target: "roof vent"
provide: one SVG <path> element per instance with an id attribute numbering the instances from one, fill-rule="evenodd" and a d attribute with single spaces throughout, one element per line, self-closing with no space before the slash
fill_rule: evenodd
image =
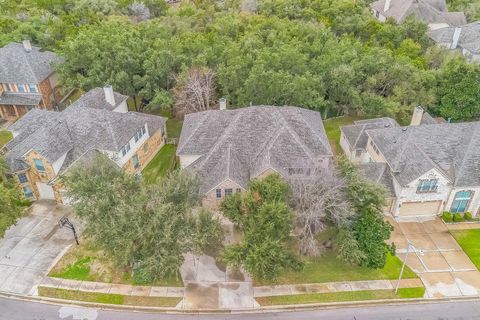
<path id="1" fill-rule="evenodd" d="M 32 50 L 32 46 L 31 45 L 30 40 L 23 40 L 22 42 L 24 49 L 26 52 L 30 52 Z"/>
<path id="2" fill-rule="evenodd" d="M 385 124 L 384 127 L 386 128 L 390 127 L 390 124 Z"/>
<path id="3" fill-rule="evenodd" d="M 401 129 L 403 130 L 401 131 L 406 132 L 407 131 L 407 127 L 405 127 Z"/>

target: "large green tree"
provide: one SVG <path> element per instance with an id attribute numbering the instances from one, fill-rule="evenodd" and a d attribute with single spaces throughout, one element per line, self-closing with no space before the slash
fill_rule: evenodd
<path id="1" fill-rule="evenodd" d="M 287 204 L 288 186 L 278 175 L 270 175 L 264 179 L 252 181 L 247 192 L 243 194 L 237 193 L 226 198 L 221 206 L 222 213 L 234 222 L 244 233 L 244 238 L 241 243 L 228 246 L 223 253 L 223 259 L 227 264 L 243 268 L 253 276 L 264 279 L 274 279 L 284 270 L 297 269 L 301 266 L 289 249 L 288 242 L 293 223 L 293 213 Z"/>
<path id="2" fill-rule="evenodd" d="M 193 213 L 192 209 L 199 201 L 198 184 L 196 178 L 185 173 L 176 173 L 168 177 L 158 184 L 146 186 L 141 179 L 127 175 L 108 159 L 102 156 L 87 164 L 80 165 L 72 169 L 63 179 L 77 215 L 86 222 L 86 234 L 111 256 L 118 265 L 133 272 L 138 281 L 153 281 L 168 276 L 176 275 L 183 260 L 183 254 L 187 252 L 199 253 L 220 242 L 222 235 L 219 225 L 210 213 L 203 212 L 199 215 Z"/>

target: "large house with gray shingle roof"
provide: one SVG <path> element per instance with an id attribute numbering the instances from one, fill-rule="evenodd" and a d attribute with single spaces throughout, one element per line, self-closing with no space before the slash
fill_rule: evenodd
<path id="1" fill-rule="evenodd" d="M 63 189 L 57 178 L 64 173 L 73 165 L 78 162 L 87 161 L 97 154 L 103 154 L 107 156 L 117 165 L 129 173 L 139 173 L 148 163 L 163 145 L 166 138 L 165 124 L 167 119 L 162 117 L 127 111 L 123 106 L 127 97 L 113 92 L 109 86 L 103 90 L 100 88 L 94 89 L 84 95 L 76 102 L 61 112 L 33 109 L 7 129 L 12 132 L 14 137 L 6 146 L 6 159 L 10 169 L 10 173 L 15 176 L 26 197 L 33 199 L 54 199 L 58 202 L 64 202 Z"/>
<path id="2" fill-rule="evenodd" d="M 7 120 L 14 120 L 22 116 L 30 110 L 35 108 L 51 110 L 56 102 L 55 89 L 58 84 L 57 76 L 53 67 L 62 60 L 54 52 L 44 51 L 37 47 L 31 46 L 30 41 L 24 41 L 23 44 L 16 43 L 12 43 L 0 48 L 0 118 Z"/>
<path id="3" fill-rule="evenodd" d="M 448 12 L 447 4 L 445 0 L 376 0 L 370 6 L 374 16 L 379 20 L 383 22 L 390 18 L 398 23 L 402 23 L 407 17 L 412 16 L 426 23 L 431 30 L 451 26 L 459 26 L 467 23 L 463 12 Z"/>
<path id="4" fill-rule="evenodd" d="M 193 170 L 199 175 L 201 182 L 201 190 L 205 197 L 205 205 L 216 206 L 226 196 L 235 192 L 240 192 L 246 188 L 250 180 L 263 177 L 274 172 L 286 177 L 296 175 L 311 175 L 317 170 L 328 170 L 333 156 L 323 125 L 320 113 L 296 107 L 253 106 L 232 110 L 213 110 L 186 115 L 177 151 L 181 167 Z"/>
<path id="5" fill-rule="evenodd" d="M 429 37 L 439 45 L 447 48 L 448 49 L 461 51 L 464 56 L 474 62 L 480 63 L 480 21 L 475 22 L 457 27 L 448 27 L 429 31 L 428 33 Z"/>
<path id="6" fill-rule="evenodd" d="M 429 116 L 420 115 L 422 108 L 416 108 L 413 119 L 417 119 L 412 125 L 404 127 L 397 125 L 389 126 L 385 125 L 367 129 L 362 132 L 367 143 L 362 144 L 366 155 L 360 160 L 360 168 L 368 179 L 381 183 L 386 187 L 390 197 L 386 209 L 395 216 L 432 216 L 437 215 L 444 211 L 459 212 L 471 212 L 477 216 L 480 206 L 480 138 L 480 122 L 460 123 L 439 123 Z M 351 153 L 350 142 L 353 137 L 347 137 L 346 133 L 351 131 L 352 126 L 342 127 L 342 137 L 347 143 L 341 145 L 346 154 Z"/>

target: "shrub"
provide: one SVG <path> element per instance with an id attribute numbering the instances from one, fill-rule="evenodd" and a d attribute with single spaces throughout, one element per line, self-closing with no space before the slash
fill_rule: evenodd
<path id="1" fill-rule="evenodd" d="M 452 213 L 448 212 L 443 212 L 442 217 L 442 219 L 446 222 L 452 222 L 453 220 L 453 218 Z"/>
<path id="2" fill-rule="evenodd" d="M 468 221 L 469 221 L 473 220 L 473 216 L 471 212 L 466 212 L 464 215 L 464 219 Z"/>
<path id="3" fill-rule="evenodd" d="M 456 222 L 461 222 L 465 219 L 463 219 L 463 214 L 461 213 L 455 213 L 453 216 L 453 221 Z"/>

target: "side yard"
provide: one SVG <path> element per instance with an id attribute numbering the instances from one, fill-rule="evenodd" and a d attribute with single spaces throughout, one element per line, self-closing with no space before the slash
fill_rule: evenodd
<path id="1" fill-rule="evenodd" d="M 328 138 L 334 154 L 337 155 L 341 154 L 342 152 L 340 145 L 340 137 L 341 133 L 340 128 L 341 126 L 353 124 L 354 121 L 359 120 L 365 119 L 365 117 L 359 116 L 343 116 L 324 120 L 323 124 Z"/>
<path id="2" fill-rule="evenodd" d="M 12 139 L 13 137 L 10 131 L 4 130 L 0 130 L 0 148 L 2 147 Z"/>
<path id="3" fill-rule="evenodd" d="M 451 230 L 450 232 L 455 239 L 474 264 L 480 271 L 480 229 L 471 229 L 469 230 Z"/>
<path id="4" fill-rule="evenodd" d="M 172 170 L 176 167 L 176 146 L 172 144 L 165 144 L 159 151 L 146 167 L 143 169 L 142 174 L 146 183 L 151 184 L 164 177 Z"/>

